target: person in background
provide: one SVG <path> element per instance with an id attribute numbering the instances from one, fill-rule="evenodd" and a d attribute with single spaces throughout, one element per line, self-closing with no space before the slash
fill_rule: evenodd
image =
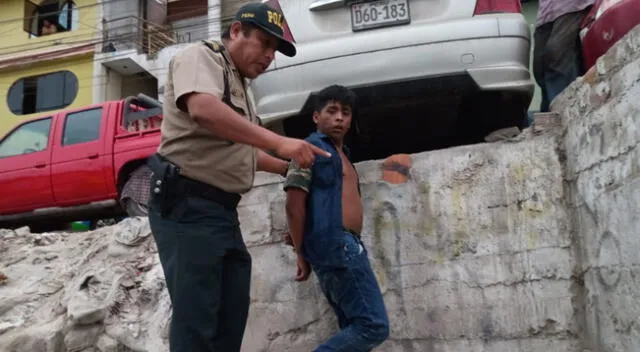
<path id="1" fill-rule="evenodd" d="M 542 98 L 540 112 L 548 112 L 551 101 L 582 73 L 581 47 L 579 38 L 580 24 L 596 0 L 540 0 L 538 9 L 534 39 L 534 59 L 533 68 L 535 80 L 541 88 Z"/>
<path id="2" fill-rule="evenodd" d="M 41 35 L 47 35 L 57 33 L 57 27 L 52 23 L 48 20 L 44 19 L 43 22 L 41 30 Z"/>
<path id="3" fill-rule="evenodd" d="M 312 267 L 325 296 L 337 316 L 340 329 L 335 335 L 313 351 L 318 352 L 340 351 L 351 352 L 369 351 L 384 342 L 389 336 L 389 322 L 382 294 L 370 264 L 366 250 L 360 236 L 363 224 L 363 209 L 357 172 L 349 159 L 349 152 L 344 143 L 344 138 L 351 126 L 356 97 L 352 91 L 342 86 L 333 85 L 322 90 L 317 94 L 313 117 L 318 130 L 305 140 L 330 153 L 331 157 L 318 157 L 310 168 L 300 167 L 291 161 L 284 187 L 287 194 L 286 210 L 291 241 L 297 254 L 297 281 L 307 280 Z"/>

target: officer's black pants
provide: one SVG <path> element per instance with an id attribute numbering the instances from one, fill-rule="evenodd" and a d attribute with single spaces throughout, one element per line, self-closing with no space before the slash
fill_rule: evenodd
<path id="1" fill-rule="evenodd" d="M 149 207 L 149 220 L 158 250 L 172 304 L 172 317 L 170 333 L 170 352 L 236 352 L 240 350 L 248 313 L 251 269 L 251 257 L 245 246 L 239 226 L 237 211 L 228 209 L 213 201 L 200 198 L 183 196 L 167 200 L 156 197 L 152 192 Z M 160 212 L 164 200 L 173 204 L 163 217 Z"/>

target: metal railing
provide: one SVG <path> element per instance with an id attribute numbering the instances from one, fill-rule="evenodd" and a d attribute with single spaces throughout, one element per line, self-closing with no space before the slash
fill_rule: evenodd
<path id="1" fill-rule="evenodd" d="M 173 45 L 179 42 L 176 32 L 172 29 L 170 25 L 160 25 L 147 21 L 136 16 L 125 16 L 108 20 L 103 20 L 103 52 L 127 50 L 135 49 L 140 53 L 144 53 L 151 57 L 155 57 L 158 52 L 166 47 Z"/>

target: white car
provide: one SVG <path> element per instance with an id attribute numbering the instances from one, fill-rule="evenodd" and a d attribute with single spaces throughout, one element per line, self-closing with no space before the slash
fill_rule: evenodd
<path id="1" fill-rule="evenodd" d="M 313 93 L 333 84 L 340 84 L 354 89 L 359 96 L 358 132 L 351 142 L 359 152 L 355 159 L 377 158 L 400 152 L 407 153 L 480 141 L 488 133 L 501 127 L 522 126 L 535 87 L 529 71 L 531 36 L 530 27 L 522 14 L 520 0 L 379 0 L 375 1 L 333 0 L 264 0 L 274 6 L 281 8 L 296 43 L 297 55 L 290 58 L 278 53 L 270 68 L 251 85 L 258 112 L 264 124 L 291 136 L 306 137 L 313 128 L 309 114 Z"/>

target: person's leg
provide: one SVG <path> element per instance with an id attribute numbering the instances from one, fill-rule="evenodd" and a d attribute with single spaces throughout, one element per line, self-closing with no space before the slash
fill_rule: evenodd
<path id="1" fill-rule="evenodd" d="M 544 66 L 544 54 L 547 43 L 553 27 L 554 26 L 550 23 L 539 26 L 535 29 L 534 36 L 533 69 L 533 74 L 536 82 L 541 90 L 541 97 L 540 112 L 548 112 L 549 108 L 549 102 L 547 98 L 547 91 L 545 86 L 544 73 L 545 75 Z"/>
<path id="2" fill-rule="evenodd" d="M 252 259 L 244 243 L 239 227 L 236 229 L 235 242 L 235 248 L 229 251 L 223 259 L 223 267 L 222 278 L 223 286 L 221 294 L 221 299 L 224 304 L 220 308 L 218 315 L 218 321 L 225 323 L 219 324 L 214 345 L 216 351 L 220 351 L 239 352 L 240 351 L 247 320 L 250 302 L 250 293 L 251 271 Z"/>
<path id="3" fill-rule="evenodd" d="M 371 351 L 375 347 L 381 344 L 389 337 L 389 324 L 386 309 L 380 289 L 368 259 L 366 250 L 362 246 L 357 253 L 350 253 L 349 267 L 318 267 L 316 274 L 323 289 L 344 315 L 345 326 L 328 340 L 317 348 L 314 352 L 344 351 L 349 352 Z"/>
<path id="4" fill-rule="evenodd" d="M 177 200 L 170 212 L 163 218 L 157 210 L 155 202 L 150 202 L 149 220 L 152 232 L 157 245 L 160 259 L 172 304 L 172 315 L 170 331 L 170 352 L 207 352 L 216 351 L 214 343 L 219 324 L 225 324 L 217 319 L 219 308 L 228 303 L 221 301 L 221 288 L 224 287 L 222 262 L 227 252 L 234 247 L 233 214 L 214 202 L 193 198 L 183 198 Z"/>
<path id="5" fill-rule="evenodd" d="M 549 103 L 580 75 L 581 69 L 580 65 L 581 61 L 581 53 L 579 41 L 579 35 L 580 25 L 586 13 L 586 10 L 567 14 L 560 17 L 553 22 L 553 28 L 543 54 L 544 58 L 544 85 L 546 92 L 546 97 Z"/>
<path id="6" fill-rule="evenodd" d="M 321 290 L 327 301 L 336 315 L 338 323 L 339 328 L 342 329 L 346 327 L 348 323 L 347 317 L 338 304 L 333 298 L 332 293 L 328 288 L 333 286 L 328 282 L 333 279 L 334 281 L 335 277 L 332 273 L 333 268 L 322 267 L 314 266 L 312 271 L 316 273 L 316 277 L 318 278 Z M 321 272 L 318 275 L 318 269 Z"/>

